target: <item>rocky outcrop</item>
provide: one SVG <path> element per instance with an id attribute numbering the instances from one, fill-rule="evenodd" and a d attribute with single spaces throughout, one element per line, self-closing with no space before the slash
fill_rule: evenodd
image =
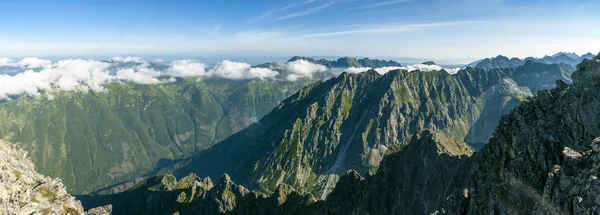
<path id="1" fill-rule="evenodd" d="M 74 215 L 85 214 L 81 203 L 72 196 L 68 194 L 65 187 L 60 179 L 53 179 L 42 175 L 35 171 L 33 163 L 27 156 L 27 152 L 18 148 L 16 145 L 0 140 L 0 214 L 12 215 L 21 214 L 67 214 Z M 101 215 L 110 214 L 110 206 L 106 206 L 104 210 L 99 208 L 91 210 L 88 214 Z"/>
<path id="2" fill-rule="evenodd" d="M 462 212 L 470 214 L 577 214 L 582 211 L 593 212 L 600 205 L 600 201 L 593 200 L 600 197 L 600 190 L 593 190 L 597 172 L 593 154 L 595 138 L 600 136 L 600 111 L 600 86 L 600 62 L 596 59 L 583 61 L 573 75 L 573 85 L 561 83 L 557 89 L 539 92 L 537 96 L 522 104 L 502 119 L 496 131 L 488 144 L 473 157 L 474 164 L 468 177 L 469 182 L 465 188 L 469 190 L 470 198 L 451 198 L 442 209 L 451 214 Z"/>
<path id="3" fill-rule="evenodd" d="M 295 189 L 290 186 L 283 184 L 270 196 L 248 190 L 243 186 L 235 184 L 227 174 L 223 175 L 217 184 L 213 185 L 209 177 L 202 179 L 193 174 L 191 174 L 177 181 L 173 175 L 166 175 L 150 178 L 142 181 L 125 192 L 110 195 L 88 196 L 83 198 L 86 207 L 94 207 L 109 201 L 114 204 L 114 214 L 147 214 L 151 215 L 174 214 L 267 214 L 276 215 L 302 211 L 309 205 L 316 201 L 310 194 L 306 195 L 299 194 Z M 98 210 L 94 209 L 89 212 Z"/>
<path id="4" fill-rule="evenodd" d="M 324 202 L 318 202 L 310 206 L 310 212 L 314 214 L 363 214 L 367 212 L 371 214 L 422 214 L 436 211 L 449 196 L 454 195 L 455 187 L 463 187 L 465 174 L 468 170 L 469 162 L 468 158 L 473 154 L 474 150 L 466 144 L 458 140 L 447 137 L 443 134 L 428 130 L 418 132 L 413 136 L 409 144 L 400 150 L 387 156 L 382 163 L 379 171 L 374 175 L 364 180 L 357 172 L 351 172 L 342 178 L 334 190 Z M 468 196 L 468 193 L 460 194 Z"/>

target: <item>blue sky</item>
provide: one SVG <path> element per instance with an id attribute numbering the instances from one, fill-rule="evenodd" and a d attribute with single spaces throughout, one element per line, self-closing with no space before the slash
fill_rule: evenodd
<path id="1" fill-rule="evenodd" d="M 317 56 L 359 56 L 397 58 L 411 57 L 415 58 L 454 61 L 464 61 L 501 54 L 515 57 L 540 56 L 561 51 L 582 53 L 600 51 L 600 2 L 589 0 L 411 0 L 269 0 L 259 1 L 237 0 L 173 0 L 169 1 L 149 0 L 2 0 L 0 6 L 0 56 L 11 57 L 34 56 L 112 56 L 123 55 L 164 56 L 168 55 L 215 58 L 287 57 L 296 55 Z"/>

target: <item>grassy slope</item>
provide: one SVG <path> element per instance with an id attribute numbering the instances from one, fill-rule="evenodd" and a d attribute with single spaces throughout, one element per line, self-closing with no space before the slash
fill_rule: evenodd
<path id="1" fill-rule="evenodd" d="M 28 151 L 35 163 L 38 170 L 47 175 L 61 178 L 65 183 L 71 192 L 80 193 L 90 191 L 132 178 L 157 167 L 163 161 L 185 157 L 201 150 L 205 149 L 254 122 L 302 86 L 303 83 L 266 81 L 236 81 L 215 79 L 198 82 L 188 80 L 166 85 L 133 85 L 114 83 L 106 86 L 106 92 L 72 93 L 55 93 L 51 99 L 45 96 L 41 98 L 23 98 L 10 102 L 0 104 L 0 138 L 15 142 Z"/>

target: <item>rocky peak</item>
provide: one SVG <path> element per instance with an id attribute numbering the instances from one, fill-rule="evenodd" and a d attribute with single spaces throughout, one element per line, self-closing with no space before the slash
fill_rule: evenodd
<path id="1" fill-rule="evenodd" d="M 452 156 L 470 156 L 473 154 L 474 150 L 470 147 L 464 143 L 454 139 L 445 136 L 430 130 L 423 130 L 413 135 L 409 147 L 417 147 L 422 150 L 422 153 L 428 153 L 446 154 Z"/>
<path id="2" fill-rule="evenodd" d="M 85 214 L 81 203 L 72 196 L 68 194 L 65 187 L 60 179 L 54 179 L 46 177 L 35 171 L 34 165 L 27 156 L 27 152 L 18 148 L 16 145 L 0 140 L 0 206 L 0 214 L 61 214 L 76 215 Z M 103 209 L 95 209 L 88 214 L 110 214 L 110 205 Z"/>
<path id="3" fill-rule="evenodd" d="M 573 81 L 575 85 L 581 85 L 590 84 L 596 86 L 600 81 L 600 54 L 594 58 L 590 60 L 586 59 L 580 64 L 577 66 L 577 70 L 572 75 Z"/>

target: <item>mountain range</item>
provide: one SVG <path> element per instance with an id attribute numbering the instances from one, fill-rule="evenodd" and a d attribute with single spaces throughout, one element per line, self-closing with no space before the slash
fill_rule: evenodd
<path id="1" fill-rule="evenodd" d="M 183 177 L 191 173 L 216 179 L 226 173 L 240 183 L 266 194 L 273 194 L 284 184 L 301 193 L 310 193 L 317 199 L 325 199 L 336 186 L 340 176 L 351 170 L 356 170 L 357 174 L 368 175 L 378 172 L 382 160 L 391 147 L 406 145 L 414 133 L 424 129 L 433 129 L 445 135 L 467 142 L 479 149 L 488 141 L 502 115 L 508 112 L 542 88 L 548 89 L 557 86 L 544 84 L 564 77 L 560 67 L 531 62 L 516 69 L 488 70 L 470 68 L 451 75 L 444 71 L 430 72 L 409 72 L 401 70 L 392 71 L 382 75 L 372 70 L 364 73 L 352 74 L 345 73 L 336 78 L 309 85 L 286 100 L 257 123 L 231 136 L 215 146 L 192 157 L 178 162 L 156 173 L 174 172 L 174 177 Z M 114 197 L 127 194 L 116 194 L 105 196 L 86 196 L 84 203 L 99 206 L 90 202 L 112 203 L 109 199 L 119 199 L 125 197 Z M 108 194 L 128 190 L 128 186 L 144 181 L 107 190 L 101 193 Z M 543 74 L 533 80 L 526 77 L 536 73 Z M 570 78 L 564 78 L 564 82 L 570 82 Z"/>
<path id="2" fill-rule="evenodd" d="M 348 171 L 337 183 L 325 200 L 282 183 L 269 196 L 249 190 L 244 186 L 235 184 L 229 174 L 224 174 L 216 185 L 208 178 L 202 179 L 192 173 L 178 181 L 171 175 L 160 176 L 142 181 L 127 192 L 102 197 L 98 202 L 111 203 L 110 198 L 123 199 L 133 197 L 130 202 L 112 201 L 116 207 L 128 212 L 137 213 L 136 206 L 146 204 L 141 210 L 149 214 L 197 214 L 367 214 L 589 214 L 598 213 L 599 186 L 597 174 L 600 169 L 600 130 L 598 124 L 600 101 L 597 96 L 600 91 L 600 55 L 592 59 L 583 61 L 572 76 L 572 85 L 557 79 L 555 89 L 539 91 L 536 96 L 528 98 L 502 118 L 489 141 L 482 149 L 476 151 L 459 139 L 448 137 L 448 132 L 426 129 L 417 131 L 405 144 L 393 144 L 389 146 L 377 171 L 364 177 L 355 171 Z M 369 73 L 360 78 L 369 79 Z"/>
<path id="3" fill-rule="evenodd" d="M 486 69 L 515 68 L 526 63 L 526 62 L 530 61 L 547 64 L 557 64 L 570 70 L 574 71 L 577 64 L 581 62 L 585 59 L 592 59 L 596 56 L 591 53 L 588 53 L 581 56 L 574 53 L 559 52 L 559 53 L 541 58 L 528 57 L 523 59 L 515 58 L 510 58 L 500 55 L 496 57 L 492 58 L 487 58 L 479 60 L 467 65 L 467 67 L 472 67 Z"/>
<path id="4" fill-rule="evenodd" d="M 140 213 L 189 212 L 223 213 L 237 209 L 243 211 L 318 213 L 350 213 L 348 205 L 357 205 L 355 213 L 373 210 L 363 198 L 371 191 L 373 196 L 387 192 L 381 188 L 398 180 L 408 180 L 407 184 L 431 187 L 431 194 L 409 199 L 385 197 L 397 201 L 394 210 L 383 204 L 381 213 L 431 213 L 441 210 L 470 210 L 482 213 L 482 208 L 471 209 L 464 199 L 456 199 L 459 187 L 490 185 L 470 179 L 484 177 L 476 163 L 492 166 L 478 154 L 490 148 L 502 126 L 502 116 L 531 102 L 534 95 L 542 99 L 553 87 L 551 94 L 580 86 L 578 93 L 594 85 L 592 71 L 597 67 L 596 60 L 584 60 L 575 73 L 573 68 L 565 63 L 551 64 L 529 60 L 513 66 L 463 69 L 454 74 L 443 71 L 409 71 L 401 69 L 383 73 L 374 70 L 358 73 L 343 73 L 333 78 L 320 77 L 297 81 L 273 80 L 233 80 L 221 78 L 193 79 L 178 78 L 172 82 L 158 85 L 143 85 L 131 83 L 109 83 L 104 92 L 61 92 L 43 95 L 39 98 L 23 97 L 0 104 L 0 136 L 28 150 L 38 170 L 47 176 L 60 177 L 71 193 L 86 194 L 97 191 L 93 194 L 80 196 L 87 208 L 113 204 L 116 214 Z M 294 57 L 289 62 L 305 61 L 331 68 L 368 67 L 400 67 L 398 63 L 391 61 L 345 58 L 333 61 Z M 420 195 L 412 185 L 395 189 L 404 196 Z M 423 181 L 408 177 L 414 174 L 396 175 L 402 171 L 414 172 L 433 181 Z M 421 164 L 413 161 L 420 159 L 436 161 Z M 222 178 L 215 186 L 209 178 Z M 348 193 L 350 188 L 363 190 L 359 193 Z M 127 204 L 120 203 L 122 199 L 133 199 Z M 499 195 L 492 188 L 487 195 Z M 493 59 L 486 65 L 511 65 L 493 63 Z M 146 204 L 158 200 L 152 208 Z M 573 149 L 582 153 L 582 147 Z M 436 198 L 441 194 L 448 198 Z"/>

